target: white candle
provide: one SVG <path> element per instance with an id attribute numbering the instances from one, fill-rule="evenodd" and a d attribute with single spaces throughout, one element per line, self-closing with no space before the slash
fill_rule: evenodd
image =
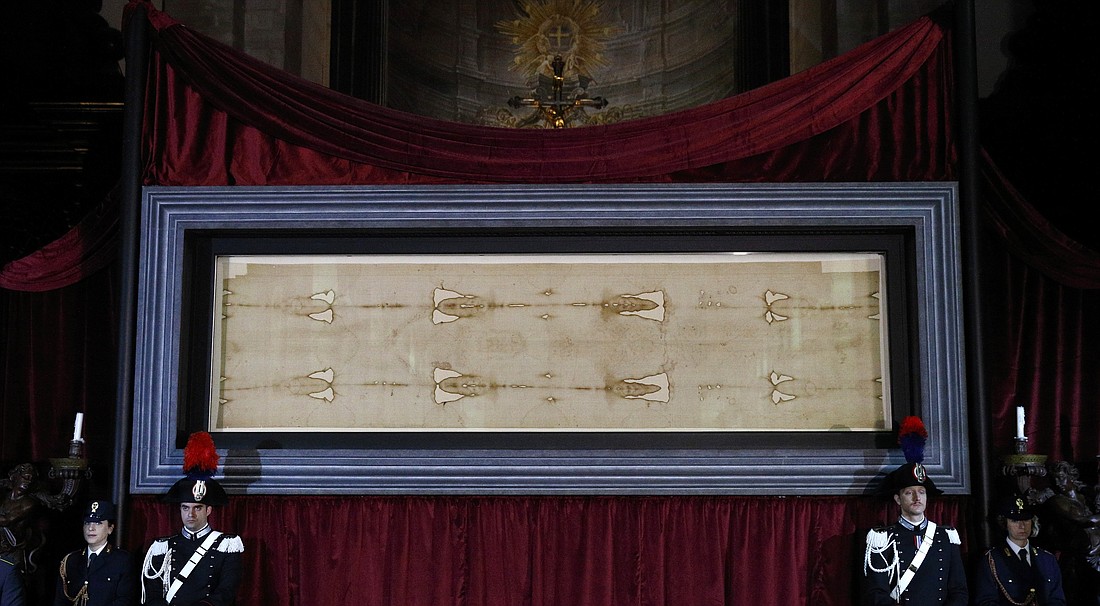
<path id="1" fill-rule="evenodd" d="M 1025 438 L 1025 414 L 1023 406 L 1017 406 L 1016 411 L 1016 438 Z"/>
<path id="2" fill-rule="evenodd" d="M 76 415 L 75 419 L 73 437 L 73 441 L 81 440 L 82 428 L 84 414 L 79 411 Z"/>

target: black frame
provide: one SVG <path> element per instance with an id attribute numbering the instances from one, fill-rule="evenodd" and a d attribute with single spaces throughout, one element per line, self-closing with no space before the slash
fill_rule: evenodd
<path id="1" fill-rule="evenodd" d="M 926 463 L 939 485 L 951 492 L 968 491 L 955 185 L 937 184 L 482 186 L 230 188 L 147 188 L 145 193 L 134 436 L 133 493 L 159 492 L 176 480 L 188 433 L 205 428 L 214 258 L 220 254 L 425 252 L 442 253 L 495 252 L 627 252 L 645 235 L 648 251 L 677 252 L 744 250 L 884 253 L 887 264 L 892 401 L 896 421 L 911 413 L 924 417 L 931 433 Z M 232 491 L 267 493 L 605 493 L 856 494 L 870 491 L 882 472 L 900 463 L 893 428 L 880 432 L 218 432 L 226 486 Z"/>

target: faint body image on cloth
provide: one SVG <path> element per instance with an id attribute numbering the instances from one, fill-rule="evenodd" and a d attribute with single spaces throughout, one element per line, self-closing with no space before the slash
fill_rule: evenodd
<path id="1" fill-rule="evenodd" d="M 890 426 L 884 263 L 880 255 L 848 253 L 690 253 L 686 254 L 222 256 L 217 258 L 209 418 L 210 430 L 370 430 L 767 431 L 878 431 Z"/>

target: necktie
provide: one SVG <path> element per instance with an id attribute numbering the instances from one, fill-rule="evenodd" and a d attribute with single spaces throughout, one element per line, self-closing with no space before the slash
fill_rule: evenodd
<path id="1" fill-rule="evenodd" d="M 90 553 L 88 559 L 88 567 L 90 568 L 94 562 L 98 554 L 94 553 Z"/>
<path id="2" fill-rule="evenodd" d="M 1029 565 L 1029 561 L 1026 549 L 1022 549 L 1017 552 L 1018 556 L 1023 563 Z"/>

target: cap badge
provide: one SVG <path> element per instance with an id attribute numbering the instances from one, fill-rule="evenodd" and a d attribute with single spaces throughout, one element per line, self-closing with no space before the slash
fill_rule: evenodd
<path id="1" fill-rule="evenodd" d="M 1015 506 L 1018 511 L 1022 511 L 1024 508 L 1024 504 L 1021 498 L 1017 498 L 1016 500 L 1015 498 Z"/>
<path id="2" fill-rule="evenodd" d="M 195 499 L 196 503 L 202 502 L 202 500 L 206 494 L 207 490 L 204 480 L 196 480 L 194 485 L 192 489 L 192 493 Z"/>
<path id="3" fill-rule="evenodd" d="M 94 514 L 98 511 L 100 505 L 101 504 L 97 501 L 91 503 L 90 509 L 93 515 Z"/>
<path id="4" fill-rule="evenodd" d="M 913 473 L 915 478 L 919 483 L 923 484 L 927 479 L 927 473 L 923 465 L 919 463 L 914 463 Z"/>

